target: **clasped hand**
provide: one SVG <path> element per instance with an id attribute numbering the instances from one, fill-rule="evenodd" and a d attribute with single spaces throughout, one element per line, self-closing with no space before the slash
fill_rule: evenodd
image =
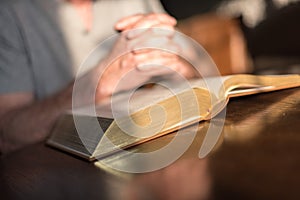
<path id="1" fill-rule="evenodd" d="M 126 17 L 117 22 L 114 28 L 121 33 L 111 52 L 106 60 L 105 65 L 100 64 L 98 68 L 102 71 L 98 83 L 95 96 L 96 103 L 100 101 L 104 98 L 111 95 L 115 92 L 126 90 L 143 85 L 147 81 L 153 77 L 158 76 L 172 76 L 172 74 L 179 74 L 188 78 L 195 75 L 195 71 L 188 63 L 178 56 L 178 53 L 182 52 L 182 47 L 177 43 L 173 39 L 175 31 L 176 20 L 170 16 L 165 14 L 139 14 L 127 17 Z"/>

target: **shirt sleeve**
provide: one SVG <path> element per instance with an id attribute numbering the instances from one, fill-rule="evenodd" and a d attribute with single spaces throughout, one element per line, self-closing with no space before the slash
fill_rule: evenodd
<path id="1" fill-rule="evenodd" d="M 17 19 L 14 15 L 14 11 L 11 7 L 7 6 L 1 4 L 0 11 L 0 94 L 12 93 L 21 92 L 33 92 L 33 85 L 32 74 L 30 69 L 28 52 L 27 54 L 24 41 L 24 35 L 22 35 L 21 27 L 18 26 Z"/>

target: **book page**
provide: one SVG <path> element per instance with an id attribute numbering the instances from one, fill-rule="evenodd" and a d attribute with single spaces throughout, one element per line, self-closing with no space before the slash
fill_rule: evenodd
<path id="1" fill-rule="evenodd" d="M 232 97 L 249 95 L 257 93 L 272 91 L 300 86 L 300 76 L 295 74 L 296 75 L 260 75 L 262 76 L 255 75 L 242 74 L 238 75 L 235 75 L 231 77 L 224 82 L 224 87 L 226 92 L 225 96 Z"/>

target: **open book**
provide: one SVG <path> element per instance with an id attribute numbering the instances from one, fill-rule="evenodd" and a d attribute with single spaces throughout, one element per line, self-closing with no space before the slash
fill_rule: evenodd
<path id="1" fill-rule="evenodd" d="M 241 74 L 237 75 L 226 76 L 219 78 L 211 78 L 195 80 L 191 82 L 191 88 L 175 94 L 163 95 L 160 90 L 156 91 L 163 98 L 154 100 L 149 99 L 149 95 L 138 95 L 142 100 L 139 102 L 144 102 L 144 106 L 139 105 L 139 109 L 135 108 L 134 112 L 128 116 L 122 116 L 113 120 L 97 116 L 91 116 L 83 114 L 66 113 L 56 124 L 49 139 L 47 140 L 47 144 L 87 159 L 92 160 L 106 156 L 110 154 L 156 138 L 180 129 L 203 120 L 208 120 L 215 116 L 226 107 L 229 98 L 296 87 L 300 87 L 300 75 L 294 75 L 261 76 Z M 80 125 L 80 131 L 75 125 L 73 117 L 76 117 L 76 123 Z M 101 125 L 101 132 L 95 125 L 95 121 Z M 142 94 L 145 91 L 138 91 Z"/>

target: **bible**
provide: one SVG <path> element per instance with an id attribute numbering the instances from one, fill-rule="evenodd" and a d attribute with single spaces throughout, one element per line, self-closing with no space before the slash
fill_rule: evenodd
<path id="1" fill-rule="evenodd" d="M 91 161 L 111 154 L 148 141 L 178 130 L 198 122 L 211 119 L 223 110 L 226 106 L 230 98 L 296 87 L 300 86 L 300 75 L 260 75 L 238 74 L 227 76 L 193 80 L 189 82 L 190 88 L 181 91 L 175 94 L 169 92 L 165 94 L 161 89 L 152 89 L 154 92 L 147 94 L 149 89 L 139 89 L 137 97 L 139 102 L 129 114 L 114 119 L 101 117 L 100 115 L 93 116 L 83 113 L 70 112 L 63 115 L 57 122 L 52 131 L 51 135 L 47 141 L 48 145 L 79 156 Z M 122 98 L 118 98 L 119 103 L 122 103 Z M 99 130 L 98 124 L 101 128 Z M 78 128 L 79 124 L 80 130 Z"/>

